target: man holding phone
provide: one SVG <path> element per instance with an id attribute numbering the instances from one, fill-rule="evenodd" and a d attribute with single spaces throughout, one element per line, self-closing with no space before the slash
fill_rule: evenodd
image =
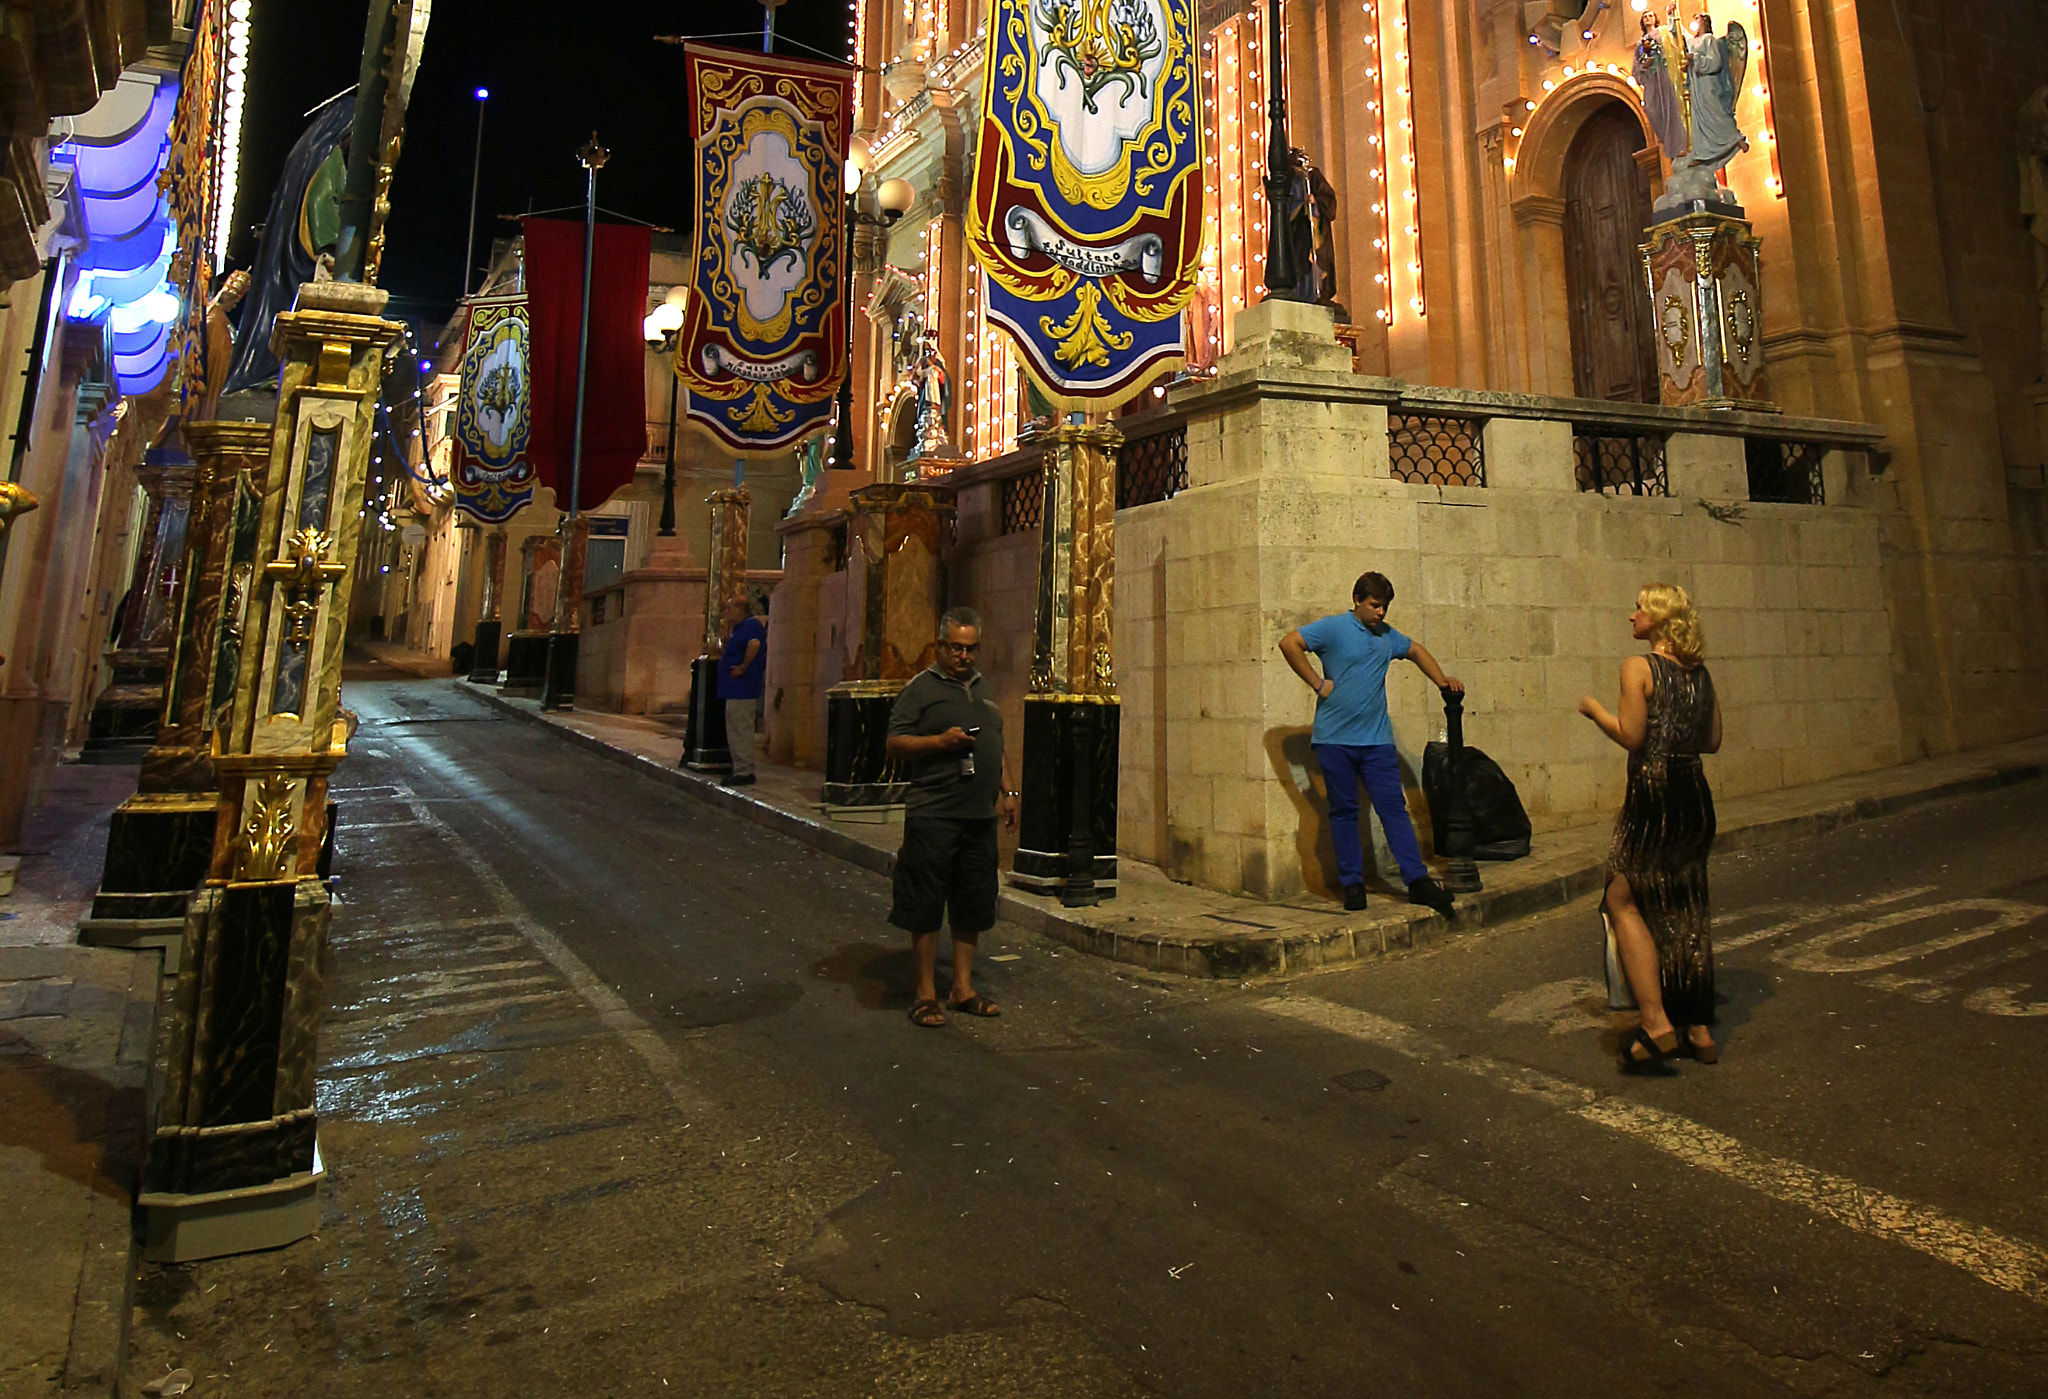
<path id="1" fill-rule="evenodd" d="M 937 1028 L 946 1022 L 946 1009 L 987 1018 L 1001 1014 L 999 1005 L 972 989 L 971 972 L 977 936 L 994 923 L 1000 879 L 996 819 L 1016 829 L 1020 793 L 1006 777 L 1002 718 L 978 669 L 979 617 L 971 608 L 950 608 L 940 620 L 933 664 L 906 684 L 892 708 L 886 756 L 907 765 L 910 779 L 903 842 L 896 861 L 890 923 L 912 934 L 916 982 L 908 1018 L 920 1027 Z M 952 986 L 943 1007 L 935 985 L 937 937 L 942 921 L 949 921 L 954 945 Z"/>

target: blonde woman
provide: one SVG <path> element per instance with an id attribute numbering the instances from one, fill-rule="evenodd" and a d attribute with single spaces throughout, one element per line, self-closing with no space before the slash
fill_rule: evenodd
<path id="1" fill-rule="evenodd" d="M 1636 640 L 1650 643 L 1650 654 L 1628 657 L 1621 666 L 1618 713 L 1611 714 L 1590 695 L 1581 699 L 1578 710 L 1629 753 L 1627 788 L 1610 849 L 1603 909 L 1612 924 L 1622 965 L 1641 1011 L 1640 1024 L 1620 1049 L 1623 1071 L 1647 1070 L 1679 1052 L 1681 1026 L 1687 1052 L 1704 1064 L 1719 1058 L 1709 1027 L 1715 1018 L 1707 863 L 1716 831 L 1714 801 L 1698 755 L 1720 750 L 1723 716 L 1704 660 L 1701 630 L 1691 599 L 1679 586 L 1656 582 L 1641 590 L 1629 620 Z"/>

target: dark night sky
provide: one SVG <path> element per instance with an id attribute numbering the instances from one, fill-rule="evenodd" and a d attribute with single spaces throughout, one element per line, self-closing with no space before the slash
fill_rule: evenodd
<path id="1" fill-rule="evenodd" d="M 393 314 L 434 322 L 446 318 L 460 288 L 476 127 L 475 87 L 488 86 L 474 263 L 488 257 L 489 239 L 515 230 L 496 216 L 582 203 L 584 174 L 573 154 L 594 128 L 612 155 L 597 179 L 600 207 L 687 232 L 692 191 L 689 142 L 682 109 L 682 49 L 651 41 L 656 33 L 760 32 L 760 5 L 737 0 L 435 0 L 394 184 L 381 284 L 394 295 Z M 367 5 L 361 0 L 254 0 L 241 195 L 230 259 L 243 266 L 256 249 L 251 229 L 265 218 L 270 190 L 308 109 L 356 81 Z M 810 56 L 778 42 L 783 35 L 838 55 L 846 51 L 845 0 L 792 0 L 777 12 L 778 51 Z M 758 38 L 719 41 L 758 49 Z"/>

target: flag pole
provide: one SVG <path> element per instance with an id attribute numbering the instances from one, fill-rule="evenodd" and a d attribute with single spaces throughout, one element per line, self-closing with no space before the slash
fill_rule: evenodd
<path id="1" fill-rule="evenodd" d="M 549 637 L 548 658 L 541 708 L 548 711 L 568 707 L 562 695 L 565 689 L 573 696 L 573 679 L 565 686 L 557 672 L 557 649 L 567 608 L 580 606 L 580 598 L 570 599 L 568 593 L 572 580 L 569 569 L 580 508 L 580 480 L 586 401 L 588 351 L 594 242 L 596 175 L 609 157 L 594 131 L 588 143 L 578 151 L 578 159 L 586 167 L 587 183 L 577 379 L 568 499 L 563 521 L 555 621 Z"/>

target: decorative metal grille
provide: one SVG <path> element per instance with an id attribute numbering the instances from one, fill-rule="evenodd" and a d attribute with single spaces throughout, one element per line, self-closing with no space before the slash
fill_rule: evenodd
<path id="1" fill-rule="evenodd" d="M 1574 443 L 1577 482 L 1580 490 L 1614 495 L 1663 496 L 1669 495 L 1664 438 L 1653 435 L 1611 435 L 1599 429 L 1574 429 Z"/>
<path id="2" fill-rule="evenodd" d="M 1120 450 L 1117 463 L 1117 509 L 1168 500 L 1188 485 L 1186 432 L 1184 424 L 1176 424 L 1163 431 L 1142 437 L 1126 439 Z"/>
<path id="3" fill-rule="evenodd" d="M 1044 477 L 1041 463 L 1036 463 L 1031 470 L 1001 480 L 1002 533 L 1006 535 L 1039 530 L 1043 515 Z"/>
<path id="4" fill-rule="evenodd" d="M 1437 485 L 1482 487 L 1486 485 L 1480 421 L 1421 414 L 1389 414 L 1389 446 L 1393 478 L 1403 481 Z"/>
<path id="5" fill-rule="evenodd" d="M 1757 502 L 1815 505 L 1824 504 L 1823 463 L 1825 448 L 1818 444 L 1765 438 L 1749 438 L 1745 443 L 1750 500 Z"/>

